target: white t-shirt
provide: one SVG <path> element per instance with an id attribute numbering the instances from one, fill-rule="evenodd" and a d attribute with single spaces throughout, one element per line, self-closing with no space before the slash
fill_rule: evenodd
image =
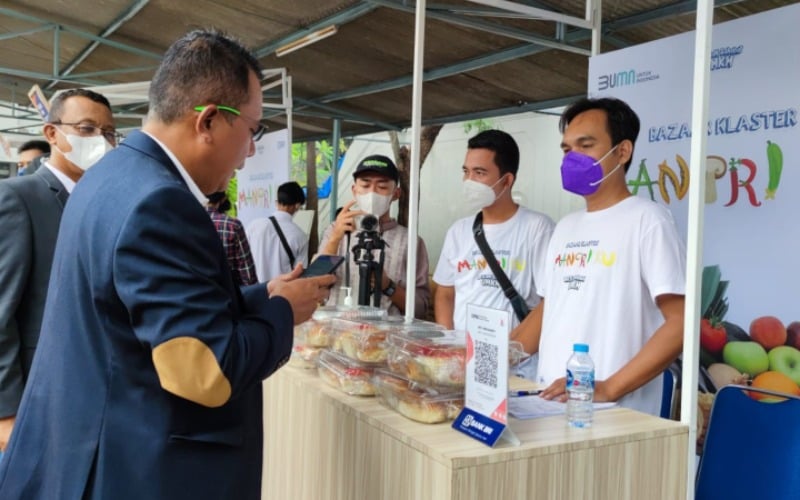
<path id="1" fill-rule="evenodd" d="M 471 216 L 456 221 L 447 232 L 437 266 L 433 278 L 435 282 L 441 285 L 454 287 L 455 297 L 453 322 L 456 329 L 466 329 L 466 306 L 471 303 L 511 312 L 512 330 L 519 322 L 508 299 L 504 294 L 475 241 L 472 229 L 475 216 Z M 531 309 L 539 303 L 536 284 L 544 266 L 547 246 L 555 223 L 547 216 L 521 206 L 511 218 L 499 224 L 483 224 L 487 243 L 517 291 Z M 533 378 L 536 364 L 533 360 L 527 363 L 530 369 L 519 374 Z"/>
<path id="2" fill-rule="evenodd" d="M 543 323 L 539 351 L 538 381 L 547 385 L 565 375 L 567 361 L 576 342 L 590 345 L 590 355 L 594 362 L 596 379 L 604 381 L 629 362 L 641 349 L 665 319 L 654 301 L 661 294 L 685 295 L 685 248 L 669 211 L 646 198 L 631 196 L 607 209 L 591 212 L 582 211 L 565 216 L 557 225 L 551 239 L 547 254 L 547 264 L 538 291 L 545 300 Z M 663 378 L 659 377 L 619 400 L 620 405 L 655 415 L 659 414 Z"/>
<path id="3" fill-rule="evenodd" d="M 259 282 L 266 282 L 277 276 L 291 271 L 292 267 L 287 253 L 272 222 L 267 218 L 261 218 L 253 221 L 247 226 L 246 231 Z M 304 268 L 308 265 L 308 237 L 298 225 L 294 223 L 291 215 L 283 211 L 277 211 L 274 215 L 295 257 L 295 265 L 301 262 Z"/>

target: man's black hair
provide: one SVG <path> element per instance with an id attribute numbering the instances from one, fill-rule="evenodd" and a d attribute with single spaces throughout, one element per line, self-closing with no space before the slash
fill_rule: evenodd
<path id="1" fill-rule="evenodd" d="M 93 91 L 85 89 L 70 89 L 59 93 L 54 97 L 50 103 L 50 108 L 48 120 L 49 123 L 59 123 L 62 118 L 64 110 L 64 104 L 67 99 L 74 97 L 84 97 L 102 105 L 111 110 L 111 105 L 106 97 Z"/>
<path id="2" fill-rule="evenodd" d="M 152 80 L 149 91 L 150 114 L 162 122 L 168 124 L 174 122 L 197 106 L 212 104 L 229 106 L 237 108 L 248 100 L 249 80 L 250 71 L 261 79 L 261 66 L 253 54 L 235 40 L 215 30 L 196 30 L 188 33 L 171 45 L 165 54 Z"/>
<path id="3" fill-rule="evenodd" d="M 507 173 L 513 174 L 516 180 L 519 164 L 519 159 L 520 155 L 518 145 L 511 135 L 505 132 L 493 129 L 481 132 L 468 140 L 468 149 L 486 149 L 494 152 L 494 163 L 498 166 L 501 176 Z"/>
<path id="4" fill-rule="evenodd" d="M 277 193 L 277 200 L 279 204 L 288 206 L 305 203 L 306 197 L 302 187 L 297 182 L 291 181 L 279 186 Z"/>
<path id="5" fill-rule="evenodd" d="M 616 146 L 624 140 L 630 140 L 634 147 L 640 128 L 640 121 L 636 113 L 622 100 L 614 98 L 600 98 L 594 99 L 582 98 L 565 109 L 561 116 L 559 123 L 559 129 L 562 135 L 570 122 L 578 115 L 584 112 L 595 109 L 605 111 L 607 119 L 606 124 L 607 130 L 611 138 L 612 146 Z M 633 158 L 633 147 L 631 157 L 624 167 L 626 173 Z"/>
<path id="6" fill-rule="evenodd" d="M 51 150 L 50 145 L 47 141 L 41 140 L 31 140 L 22 144 L 18 149 L 18 153 L 30 150 L 38 150 L 42 152 L 46 155 L 50 153 Z"/>

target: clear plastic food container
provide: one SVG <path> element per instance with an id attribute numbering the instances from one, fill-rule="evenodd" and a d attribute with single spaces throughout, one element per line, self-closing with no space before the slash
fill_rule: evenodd
<path id="1" fill-rule="evenodd" d="M 289 364 L 296 367 L 307 369 L 313 369 L 317 367 L 317 361 L 320 351 L 324 348 L 311 346 L 304 344 L 295 343 L 292 349 Z"/>
<path id="2" fill-rule="evenodd" d="M 422 423 L 433 424 L 453 420 L 459 413 L 463 407 L 463 391 L 455 391 L 451 388 L 438 390 L 434 388 L 420 386 L 404 378 L 382 369 L 376 370 L 372 380 L 377 394 L 381 402 L 409 419 Z"/>
<path id="3" fill-rule="evenodd" d="M 371 363 L 384 363 L 386 359 L 386 340 L 391 330 L 390 326 L 391 322 L 360 321 L 338 318 L 331 321 L 334 338 L 330 349 L 355 360 Z"/>
<path id="4" fill-rule="evenodd" d="M 295 327 L 294 331 L 295 339 L 295 344 L 301 344 L 313 347 L 328 347 L 332 344 L 334 336 L 331 323 L 334 318 L 373 319 L 379 320 L 386 317 L 386 311 L 370 306 L 358 306 L 349 308 L 337 306 L 332 307 L 327 306 L 318 308 L 313 314 L 311 319 Z"/>
<path id="5" fill-rule="evenodd" d="M 421 384 L 456 387 L 464 387 L 466 374 L 466 332 L 453 330 L 425 331 L 426 336 L 420 336 L 418 331 L 391 336 L 387 343 L 387 363 L 390 370 L 413 381 Z M 530 356 L 524 352 L 521 342 L 509 341 L 509 366 L 513 366 Z"/>
<path id="6" fill-rule="evenodd" d="M 408 334 L 393 335 L 388 342 L 387 362 L 390 370 L 396 374 L 400 375 L 420 384 L 444 386 L 462 388 L 465 382 L 465 369 L 466 349 L 465 332 L 450 330 L 441 331 L 441 336 L 419 338 Z"/>
<path id="7" fill-rule="evenodd" d="M 374 365 L 364 364 L 328 350 L 322 350 L 317 361 L 319 376 L 333 387 L 347 394 L 361 396 L 375 396 L 375 390 L 371 379 L 375 369 Z"/>

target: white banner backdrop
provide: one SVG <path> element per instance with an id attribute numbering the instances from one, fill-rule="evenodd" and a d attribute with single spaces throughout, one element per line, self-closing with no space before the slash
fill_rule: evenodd
<path id="1" fill-rule="evenodd" d="M 731 281 L 727 293 L 730 305 L 726 318 L 747 330 L 752 320 L 765 314 L 779 317 L 785 325 L 800 318 L 800 300 L 796 291 L 800 280 L 800 200 L 800 130 L 798 126 L 798 106 L 800 99 L 800 3 L 714 26 L 712 41 L 710 98 L 707 147 L 703 265 L 720 265 L 723 280 Z M 686 238 L 687 229 L 690 135 L 693 55 L 695 33 L 691 32 L 594 57 L 590 59 L 589 90 L 590 97 L 613 96 L 628 102 L 641 118 L 641 130 L 627 178 L 632 191 L 668 206 Z"/>
<path id="2" fill-rule="evenodd" d="M 238 207 L 238 217 L 246 228 L 253 219 L 268 217 L 274 213 L 278 187 L 289 180 L 290 170 L 289 136 L 287 128 L 272 133 L 266 134 L 256 143 L 256 151 L 254 155 L 246 160 L 244 168 L 237 173 Z"/>

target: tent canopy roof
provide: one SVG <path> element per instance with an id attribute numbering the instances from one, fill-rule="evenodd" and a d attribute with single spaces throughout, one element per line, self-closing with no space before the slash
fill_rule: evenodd
<path id="1" fill-rule="evenodd" d="M 234 35 L 256 51 L 264 68 L 285 68 L 292 78 L 295 140 L 329 136 L 334 118 L 341 118 L 343 136 L 384 129 L 408 127 L 411 117 L 412 72 L 414 33 L 414 3 L 402 0 L 270 0 L 262 3 L 249 0 L 133 0 L 91 3 L 84 0 L 5 0 L 0 13 L 0 101 L 28 105 L 27 91 L 37 83 L 49 97 L 58 89 L 149 81 L 165 49 L 189 27 L 213 27 Z M 549 21 L 537 20 L 464 0 L 443 0 L 428 4 L 425 45 L 425 81 L 423 92 L 423 123 L 442 123 L 560 106 L 585 93 L 591 31 Z M 604 0 L 602 6 L 603 28 L 603 53 L 694 29 L 695 1 L 655 0 Z M 795 2 L 776 0 L 716 0 L 715 22 L 722 22 Z M 119 88 L 115 106 L 122 125 L 137 125 L 147 106 L 132 98 L 143 90 Z M 582 19 L 585 14 L 585 2 L 577 0 L 517 2 Z M 306 34 L 331 25 L 337 26 L 337 33 L 281 57 L 276 56 L 275 50 Z M 285 127 L 285 115 L 265 109 L 273 130 Z"/>

